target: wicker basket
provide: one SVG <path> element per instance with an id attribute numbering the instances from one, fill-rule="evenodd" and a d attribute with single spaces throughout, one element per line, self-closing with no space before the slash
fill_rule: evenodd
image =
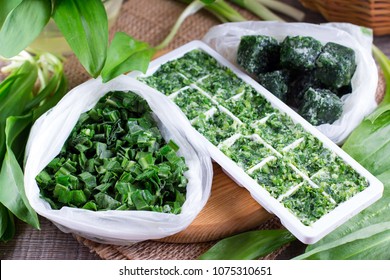
<path id="1" fill-rule="evenodd" d="M 326 20 L 336 22 L 348 22 L 373 29 L 375 35 L 383 35 L 390 34 L 390 0 L 300 0 L 303 6 L 309 9 L 319 12 L 324 16 Z"/>

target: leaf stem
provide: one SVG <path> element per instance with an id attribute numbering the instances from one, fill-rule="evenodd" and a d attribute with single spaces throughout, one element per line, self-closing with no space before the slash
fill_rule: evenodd
<path id="1" fill-rule="evenodd" d="M 270 9 L 284 14 L 298 21 L 303 21 L 304 17 L 305 17 L 305 13 L 285 3 L 275 0 L 256 0 L 256 1 Z"/>
<path id="2" fill-rule="evenodd" d="M 283 22 L 284 20 L 275 14 L 270 10 L 258 1 L 254 0 L 230 0 L 230 1 L 239 6 L 250 11 L 259 17 L 264 20 L 271 21 L 278 21 Z"/>
<path id="3" fill-rule="evenodd" d="M 189 4 L 179 17 L 168 35 L 159 45 L 155 47 L 158 51 L 159 50 L 166 48 L 172 40 L 178 31 L 181 25 L 185 20 L 187 17 L 194 14 L 206 5 L 204 3 L 198 0 L 195 0 L 197 1 L 193 1 L 190 5 Z"/>

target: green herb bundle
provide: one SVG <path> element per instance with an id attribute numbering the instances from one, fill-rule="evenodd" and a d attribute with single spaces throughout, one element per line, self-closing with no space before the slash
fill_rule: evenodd
<path id="1" fill-rule="evenodd" d="M 92 210 L 145 210 L 178 214 L 185 200 L 186 194 L 187 178 L 183 175 L 187 168 L 184 158 L 176 154 L 179 148 L 171 139 L 167 144 L 161 134 L 152 116 L 152 112 L 145 100 L 133 93 L 119 92 L 112 92 L 104 96 L 94 108 L 82 114 L 63 147 L 59 155 L 50 162 L 44 170 L 37 175 L 36 180 L 40 188 L 42 197 L 49 202 L 53 209 L 59 209 L 64 206 L 76 207 Z"/>

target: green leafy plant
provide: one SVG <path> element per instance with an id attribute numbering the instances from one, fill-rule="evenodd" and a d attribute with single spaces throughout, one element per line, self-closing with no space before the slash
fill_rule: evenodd
<path id="1" fill-rule="evenodd" d="M 15 232 L 14 216 L 36 228 L 39 228 L 39 221 L 37 215 L 30 205 L 25 194 L 23 178 L 23 159 L 28 133 L 33 122 L 41 115 L 57 103 L 67 91 L 67 82 L 64 74 L 62 61 L 54 55 L 46 53 L 33 56 L 24 52 L 13 58 L 12 63 L 1 70 L 11 73 L 0 85 L 0 209 L 0 240 L 5 241 L 12 239 Z"/>
<path id="2" fill-rule="evenodd" d="M 108 19 L 102 0 L 88 0 L 82 1 L 68 0 L 0 0 L 0 5 L 2 9 L 0 13 L 0 56 L 8 58 L 15 56 L 28 47 L 38 36 L 52 18 L 82 65 L 92 77 L 99 77 L 104 67 L 104 82 L 118 75 L 131 70 L 139 70 L 144 71 L 150 60 L 155 50 L 146 43 L 142 43 L 143 55 L 132 55 L 138 51 L 139 43 L 130 36 L 123 33 L 116 36 L 113 43 L 109 46 L 108 33 Z M 128 60 L 131 55 L 131 62 Z"/>
<path id="3" fill-rule="evenodd" d="M 221 240 L 198 258 L 201 260 L 253 260 L 262 257 L 295 240 L 295 238 L 291 233 L 286 230 L 260 230 L 256 231 L 250 231 L 232 236 Z"/>

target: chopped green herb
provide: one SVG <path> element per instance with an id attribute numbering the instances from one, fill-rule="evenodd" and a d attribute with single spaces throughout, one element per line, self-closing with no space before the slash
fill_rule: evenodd
<path id="1" fill-rule="evenodd" d="M 321 188 L 314 188 L 307 183 L 305 183 L 299 187 L 297 191 L 291 195 L 284 198 L 281 202 L 284 206 L 292 211 L 292 213 L 296 215 L 304 225 L 309 226 L 316 221 L 329 212 L 334 209 L 336 205 L 332 202 L 330 198 L 326 196 Z"/>
<path id="2" fill-rule="evenodd" d="M 268 101 L 253 88 L 249 86 L 247 86 L 242 94 L 237 95 L 224 101 L 221 101 L 220 104 L 226 108 L 241 120 L 246 123 L 250 123 L 260 119 L 271 113 L 275 112 L 275 110 Z"/>
<path id="3" fill-rule="evenodd" d="M 210 109 L 214 105 L 210 99 L 204 95 L 194 88 L 189 88 L 182 91 L 176 96 L 175 96 L 173 100 L 180 108 L 190 121 L 199 115 L 199 114 L 204 112 Z"/>
<path id="4" fill-rule="evenodd" d="M 243 169 L 247 170 L 259 163 L 265 158 L 272 155 L 272 151 L 267 147 L 263 144 L 248 137 L 240 137 L 232 145 L 228 147 L 223 145 L 220 149 L 223 153 L 235 162 L 239 166 Z"/>
<path id="5" fill-rule="evenodd" d="M 279 44 L 277 40 L 269 36 L 259 35 L 249 35 L 241 37 L 241 38 L 237 53 L 237 63 L 247 71 L 252 74 L 257 75 L 261 73 L 267 72 L 273 69 L 278 64 L 280 48 Z"/>
<path id="6" fill-rule="evenodd" d="M 166 64 L 162 65 L 153 75 L 146 78 L 142 79 L 145 83 L 151 87 L 156 89 L 161 92 L 168 95 L 179 90 L 185 86 L 190 84 L 192 82 L 187 78 L 183 74 L 176 71 L 174 65 L 173 67 L 174 62 Z"/>
<path id="7" fill-rule="evenodd" d="M 314 125 L 320 125 L 326 123 L 332 123 L 340 117 L 342 113 L 343 109 L 343 103 L 339 97 L 335 94 L 329 90 L 325 89 L 317 89 L 309 88 L 305 93 L 303 99 L 302 104 L 298 111 L 300 115 L 304 118 L 310 123 Z"/>
<path id="8" fill-rule="evenodd" d="M 177 155 L 178 147 L 171 139 L 167 144 L 163 139 L 151 114 L 151 110 L 145 100 L 133 93 L 119 92 L 111 92 L 102 98 L 93 109 L 81 115 L 79 120 L 66 141 L 61 151 L 36 178 L 42 196 L 55 210 L 65 206 L 76 207 L 95 211 L 100 210 L 145 210 L 174 213 L 180 213 L 181 207 L 185 200 L 187 180 L 183 173 L 188 169 L 183 158 Z"/>
<path id="9" fill-rule="evenodd" d="M 355 55 L 354 51 L 350 48 L 334 43 L 330 42 L 325 45 L 322 52 L 319 56 L 316 62 L 317 68 L 316 75 L 320 81 L 331 88 L 337 89 L 343 86 L 349 85 L 356 68 Z"/>
<path id="10" fill-rule="evenodd" d="M 280 57 L 280 62 L 282 66 L 288 69 L 298 70 L 305 71 L 314 69 L 316 64 L 316 59 L 320 54 L 322 50 L 322 43 L 312 37 L 306 36 L 287 36 L 281 44 Z"/>
<path id="11" fill-rule="evenodd" d="M 368 187 L 368 183 L 364 177 L 363 177 L 352 168 L 348 165 L 338 156 L 331 165 L 328 165 L 313 176 L 311 178 L 312 181 L 318 185 L 335 200 L 338 204 L 342 202 L 346 201 L 355 195 L 363 190 Z"/>
<path id="12" fill-rule="evenodd" d="M 300 125 L 296 124 L 285 114 L 276 113 L 270 115 L 265 122 L 261 122 L 254 126 L 254 131 L 259 134 L 261 138 L 262 138 L 275 149 L 280 152 L 287 146 L 291 144 L 302 137 L 305 133 L 303 129 Z"/>
<path id="13" fill-rule="evenodd" d="M 203 135 L 213 144 L 217 146 L 220 143 L 230 137 L 238 131 L 240 124 L 224 112 L 218 109 L 213 115 L 209 117 L 205 114 L 201 114 L 191 123 L 197 131 Z"/>
<path id="14" fill-rule="evenodd" d="M 330 165 L 334 164 L 335 158 L 336 157 L 335 153 L 328 149 L 323 146 L 322 142 L 310 134 L 306 134 L 301 142 L 295 147 L 283 152 L 285 159 L 289 161 L 301 171 L 310 177 L 311 176 L 323 168 Z"/>
<path id="15" fill-rule="evenodd" d="M 226 68 L 227 69 L 221 68 L 223 69 L 218 69 L 214 70 L 211 74 L 197 83 L 198 86 L 207 92 L 212 96 L 219 102 L 221 102 L 238 94 L 244 92 L 246 86 L 244 82 L 235 75 L 230 69 Z"/>
<path id="16" fill-rule="evenodd" d="M 259 83 L 272 93 L 274 95 L 284 102 L 288 101 L 287 100 L 287 96 L 289 79 L 289 75 L 288 71 L 284 70 L 277 70 L 275 71 L 274 71 L 258 75 L 258 79 Z"/>
<path id="17" fill-rule="evenodd" d="M 274 159 L 267 162 L 260 168 L 255 170 L 255 171 L 249 175 L 255 180 L 270 193 L 276 199 L 281 195 L 287 192 L 292 187 L 296 186 L 303 181 L 302 177 L 291 168 L 288 163 L 282 160 L 278 159 Z"/>

